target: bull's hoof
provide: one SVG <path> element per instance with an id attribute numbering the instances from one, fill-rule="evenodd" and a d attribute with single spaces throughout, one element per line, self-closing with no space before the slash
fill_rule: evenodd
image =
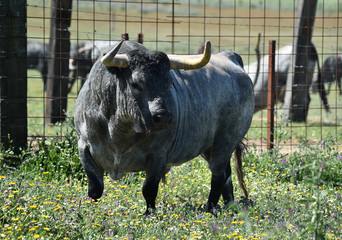
<path id="1" fill-rule="evenodd" d="M 144 214 L 146 218 L 147 217 L 153 213 L 154 213 L 156 209 L 154 208 L 148 207 L 145 212 Z"/>
<path id="2" fill-rule="evenodd" d="M 253 208 L 253 202 L 254 204 L 253 200 L 245 198 L 246 197 L 241 196 L 241 200 L 237 203 L 244 205 L 245 206 L 252 206 Z"/>
<path id="3" fill-rule="evenodd" d="M 221 207 L 217 204 L 218 205 L 214 205 L 211 203 L 207 203 L 205 207 L 205 210 L 208 212 L 213 212 L 211 213 L 221 210 Z"/>
<path id="4" fill-rule="evenodd" d="M 88 196 L 96 201 L 97 200 L 100 198 L 101 198 L 103 192 L 103 188 L 102 190 L 98 189 L 94 189 L 90 188 L 88 190 Z"/>

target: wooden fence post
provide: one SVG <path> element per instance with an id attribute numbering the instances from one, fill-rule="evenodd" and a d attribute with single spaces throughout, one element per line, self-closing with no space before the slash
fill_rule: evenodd
<path id="1" fill-rule="evenodd" d="M 27 0 L 0 0 L 0 82 L 0 126 L 1 134 L 0 143 L 6 148 L 13 146 L 16 151 L 27 146 L 27 58 L 26 19 L 27 15 L 26 8 Z M 13 142 L 11 145 L 8 135 Z"/>
<path id="2" fill-rule="evenodd" d="M 310 98 L 309 95 L 309 91 L 310 85 L 308 81 L 309 64 L 308 62 L 310 51 L 311 41 L 316 10 L 317 0 L 299 0 L 298 9 L 295 25 L 293 45 L 293 55 L 291 59 L 287 81 L 284 105 L 284 115 L 291 118 L 293 121 L 300 122 L 305 122 L 307 117 Z"/>
<path id="3" fill-rule="evenodd" d="M 53 124 L 59 122 L 64 121 L 66 116 L 65 113 L 67 109 L 67 99 L 69 76 L 70 41 L 70 33 L 68 29 L 70 25 L 71 21 L 72 0 L 51 0 L 51 7 L 50 40 L 49 48 L 48 73 L 46 100 L 46 117 L 49 122 Z"/>

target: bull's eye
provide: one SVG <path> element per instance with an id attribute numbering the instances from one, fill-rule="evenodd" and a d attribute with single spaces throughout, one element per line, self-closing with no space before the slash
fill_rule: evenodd
<path id="1" fill-rule="evenodd" d="M 141 86 L 139 84 L 133 83 L 131 85 L 132 89 L 139 91 L 142 91 L 143 90 Z"/>

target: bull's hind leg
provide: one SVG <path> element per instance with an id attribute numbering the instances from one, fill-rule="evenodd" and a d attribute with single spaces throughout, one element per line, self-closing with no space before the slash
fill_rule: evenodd
<path id="1" fill-rule="evenodd" d="M 212 210 L 217 204 L 222 193 L 224 197 L 224 201 L 228 201 L 233 198 L 233 190 L 231 182 L 229 179 L 231 173 L 230 164 L 230 160 L 231 154 L 229 154 L 225 151 L 219 151 L 215 152 L 214 149 L 211 149 L 203 155 L 207 161 L 212 174 L 211 184 L 211 188 L 208 200 L 206 207 L 208 210 Z"/>
<path id="2" fill-rule="evenodd" d="M 212 174 L 211 184 L 211 188 L 207 204 L 206 206 L 207 210 L 211 210 L 216 206 L 218 202 L 224 187 L 225 183 L 227 179 L 224 173 L 220 173 L 222 174 Z"/>
<path id="3" fill-rule="evenodd" d="M 231 167 L 229 163 L 226 168 L 226 176 L 229 176 L 225 183 L 225 184 L 222 191 L 222 195 L 224 200 L 224 204 L 227 205 L 232 202 L 234 201 L 233 185 L 232 182 L 231 171 Z"/>
<path id="4" fill-rule="evenodd" d="M 92 157 L 88 146 L 84 147 L 79 147 L 79 153 L 82 164 L 83 167 L 86 173 L 88 181 L 88 196 L 95 200 L 99 199 L 102 195 L 104 187 L 103 178 L 103 176 L 104 172 L 97 167 Z"/>

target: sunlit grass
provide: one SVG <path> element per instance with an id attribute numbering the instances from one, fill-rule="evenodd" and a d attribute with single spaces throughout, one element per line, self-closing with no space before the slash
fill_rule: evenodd
<path id="1" fill-rule="evenodd" d="M 204 208 L 210 189 L 210 173 L 204 160 L 199 157 L 181 166 L 173 168 L 166 176 L 166 183 L 161 183 L 157 199 L 157 210 L 148 217 L 144 216 L 145 204 L 141 189 L 145 177 L 144 173 L 130 173 L 117 182 L 105 176 L 105 190 L 101 199 L 97 203 L 87 197 L 87 181 L 80 166 L 76 147 L 63 143 L 54 143 L 38 151 L 27 152 L 22 165 L 15 168 L 5 164 L 5 158 L 11 155 L 10 151 L 2 152 L 0 159 L 0 234 L 3 239 L 103 239 L 223 239 L 312 239 L 316 238 L 340 239 L 342 235 L 341 167 L 342 149 L 333 147 L 333 142 L 328 141 L 323 145 L 312 147 L 304 141 L 300 145 L 299 150 L 292 154 L 282 154 L 276 149 L 273 154 L 258 151 L 252 147 L 244 155 L 244 163 L 245 179 L 250 198 L 253 203 L 246 208 L 240 201 L 241 194 L 233 172 L 233 181 L 236 203 L 226 209 L 216 209 L 212 212 L 206 212 Z M 65 170 L 69 164 L 74 164 L 69 171 Z M 218 204 L 223 207 L 222 200 Z"/>
<path id="2" fill-rule="evenodd" d="M 70 126 L 61 124 L 51 125 L 45 118 L 46 93 L 44 91 L 43 81 L 39 72 L 35 70 L 28 70 L 28 92 L 27 96 L 28 120 L 28 136 L 63 136 L 67 130 L 67 128 Z M 72 90 L 68 95 L 67 112 L 67 118 L 72 121 L 73 113 L 77 96 L 77 89 L 79 90 L 80 86 L 78 81 L 74 86 Z"/>
<path id="3" fill-rule="evenodd" d="M 328 101 L 330 108 L 329 114 L 325 111 L 318 94 L 310 93 L 311 101 L 309 107 L 309 111 L 306 123 L 302 122 L 295 122 L 287 121 L 284 117 L 284 111 L 281 104 L 275 106 L 275 126 L 277 129 L 275 139 L 276 143 L 284 141 L 279 135 L 277 135 L 285 125 L 290 127 L 286 129 L 288 138 L 288 143 L 296 142 L 300 139 L 304 137 L 316 144 L 327 137 L 335 137 L 335 141 L 340 142 L 342 139 L 342 98 L 338 93 L 337 86 L 333 85 L 334 89 L 328 96 Z M 251 127 L 247 135 L 247 139 L 266 139 L 267 135 L 267 110 L 263 110 L 255 114 L 254 115 Z"/>

